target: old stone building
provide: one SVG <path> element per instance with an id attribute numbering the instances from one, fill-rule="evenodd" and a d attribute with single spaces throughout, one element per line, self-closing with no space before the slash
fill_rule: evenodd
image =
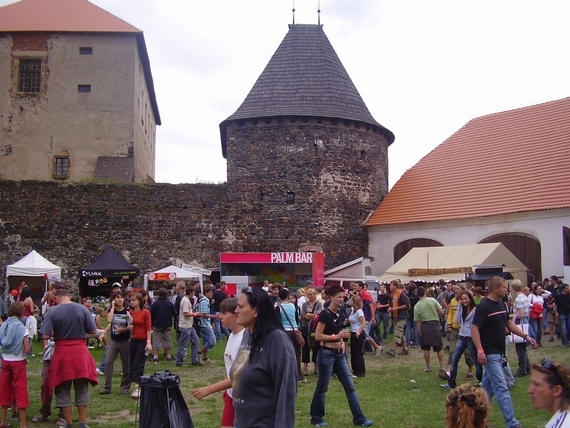
<path id="1" fill-rule="evenodd" d="M 388 147 L 394 140 L 394 135 L 373 118 L 339 59 L 320 25 L 290 25 L 288 33 L 238 110 L 220 124 L 223 154 L 227 159 L 229 196 L 238 209 L 252 218 L 251 241 L 255 247 L 264 247 L 267 239 L 277 240 L 282 248 L 292 250 L 308 244 L 324 247 L 328 259 L 346 261 L 365 255 L 367 238 L 362 224 L 388 191 Z"/>
<path id="2" fill-rule="evenodd" d="M 388 148 L 395 136 L 372 117 L 320 25 L 291 25 L 283 41 L 238 110 L 220 124 L 222 151 L 228 162 L 228 182 L 221 185 L 179 185 L 157 184 L 135 185 L 69 184 L 18 182 L 0 182 L 0 196 L 6 203 L 0 205 L 0 239 L 5 245 L 0 251 L 0 264 L 12 263 L 32 248 L 64 268 L 64 277 L 73 278 L 77 267 L 88 264 L 109 244 L 143 270 L 160 268 L 176 260 L 194 261 L 208 268 L 219 266 L 219 253 L 225 251 L 324 251 L 326 267 L 333 267 L 366 254 L 368 247 L 367 235 L 363 224 L 388 191 L 387 156 Z"/>
<path id="3" fill-rule="evenodd" d="M 85 0 L 23 0 L 0 8 L 0 179 L 76 182 L 98 179 L 126 182 L 155 182 L 155 144 L 156 126 L 160 121 L 148 56 L 142 31 Z"/>

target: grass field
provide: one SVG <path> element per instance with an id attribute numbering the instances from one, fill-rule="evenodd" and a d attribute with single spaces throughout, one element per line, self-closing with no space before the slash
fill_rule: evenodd
<path id="1" fill-rule="evenodd" d="M 448 392 L 440 387 L 441 381 L 437 376 L 437 369 L 425 374 L 422 353 L 417 349 L 410 349 L 410 355 L 391 358 L 384 354 L 378 359 L 374 359 L 371 352 L 366 355 L 366 377 L 354 380 L 364 413 L 375 422 L 374 426 L 404 428 L 442 428 L 445 411 L 443 403 Z M 218 343 L 210 355 L 214 365 L 175 367 L 174 362 L 165 362 L 163 356 L 158 364 L 146 363 L 145 375 L 162 370 L 170 370 L 179 374 L 182 380 L 181 389 L 190 410 L 195 427 L 218 427 L 223 403 L 220 393 L 199 401 L 190 396 L 192 389 L 220 380 L 226 375 L 223 363 L 225 340 Z M 99 395 L 101 384 L 91 390 L 92 403 L 88 412 L 88 423 L 90 428 L 113 427 L 122 428 L 138 426 L 138 401 L 119 392 L 120 362 L 116 361 L 112 395 Z M 549 418 L 547 411 L 533 411 L 527 391 L 530 377 L 518 378 L 511 393 L 515 409 L 515 415 L 526 428 L 543 428 Z M 326 420 L 331 428 L 353 427 L 350 411 L 340 383 L 333 378 L 326 398 Z M 28 427 L 53 427 L 56 420 L 54 413 L 48 422 L 34 424 L 29 420 L 38 413 L 40 403 L 41 368 L 40 343 L 34 343 L 35 356 L 28 360 L 30 407 L 28 411 Z M 307 383 L 300 384 L 296 406 L 296 427 L 310 427 L 309 407 L 316 382 L 316 376 L 310 375 Z M 544 347 L 536 350 L 528 349 L 531 363 L 546 357 L 570 363 L 570 348 L 561 348 L 558 341 L 548 343 L 548 335 L 543 338 Z M 494 401 L 490 421 L 492 428 L 505 427 L 504 420 Z M 514 346 L 510 344 L 508 352 L 511 367 L 516 371 L 516 356 Z M 458 384 L 462 383 L 466 373 L 466 368 L 463 361 L 459 367 Z M 102 356 L 102 350 L 91 350 L 97 364 Z M 436 362 L 435 355 L 432 355 L 432 367 Z M 12 427 L 17 426 L 17 422 L 12 422 Z"/>

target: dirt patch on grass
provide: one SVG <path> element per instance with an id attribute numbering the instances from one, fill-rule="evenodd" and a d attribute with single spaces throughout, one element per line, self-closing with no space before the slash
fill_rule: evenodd
<path id="1" fill-rule="evenodd" d="M 113 421 L 135 421 L 135 415 L 132 411 L 128 410 L 123 410 L 118 412 L 112 412 L 98 415 L 97 418 L 89 417 L 89 421 L 95 423 L 103 424 L 107 424 Z"/>

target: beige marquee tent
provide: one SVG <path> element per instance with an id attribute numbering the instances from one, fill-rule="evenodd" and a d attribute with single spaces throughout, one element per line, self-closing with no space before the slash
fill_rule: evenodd
<path id="1" fill-rule="evenodd" d="M 465 280 L 465 273 L 474 273 L 474 266 L 489 265 L 503 265 L 503 272 L 509 272 L 515 279 L 519 279 L 525 286 L 527 281 L 527 267 L 519 260 L 501 243 L 489 243 L 485 244 L 431 247 L 417 247 L 412 249 L 401 259 L 386 271 L 383 275 L 379 276 L 378 281 L 386 283 L 397 278 L 406 283 L 411 281 L 422 282 L 436 282 L 440 279 L 449 280 Z"/>

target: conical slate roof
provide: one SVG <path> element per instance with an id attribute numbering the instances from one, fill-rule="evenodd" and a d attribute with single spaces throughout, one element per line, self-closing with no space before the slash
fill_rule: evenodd
<path id="1" fill-rule="evenodd" d="M 237 111 L 220 124 L 223 151 L 225 157 L 225 135 L 228 122 L 236 120 L 283 116 L 301 116 L 324 117 L 353 120 L 379 127 L 391 144 L 394 140 L 394 135 L 373 118 L 329 41 L 320 25 L 298 25 L 289 25 L 288 32 L 266 67 Z"/>

